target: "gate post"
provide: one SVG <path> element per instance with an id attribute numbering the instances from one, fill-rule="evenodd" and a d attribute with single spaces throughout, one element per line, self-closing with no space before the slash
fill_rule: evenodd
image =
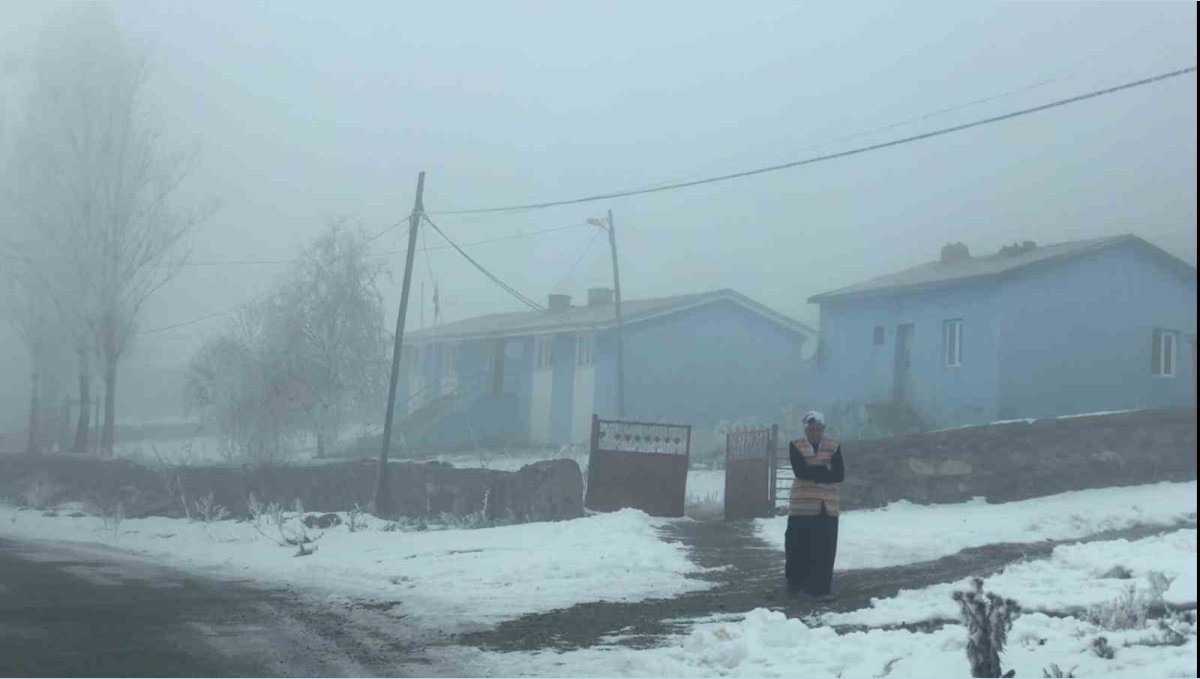
<path id="1" fill-rule="evenodd" d="M 763 515 L 769 517 L 773 516 L 775 511 L 777 488 L 777 459 L 776 451 L 778 444 L 778 424 L 773 424 L 771 432 L 771 439 L 768 446 L 769 468 L 769 497 L 767 503 L 767 510 Z"/>

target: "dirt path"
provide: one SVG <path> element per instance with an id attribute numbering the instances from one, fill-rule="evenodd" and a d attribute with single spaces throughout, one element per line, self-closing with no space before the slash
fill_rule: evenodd
<path id="1" fill-rule="evenodd" d="M 761 607 L 782 611 L 790 617 L 803 617 L 826 611 L 850 611 L 868 606 L 871 599 L 895 596 L 900 590 L 924 587 L 976 575 L 985 577 L 1021 560 L 1045 558 L 1059 545 L 1118 539 L 1136 539 L 1196 526 L 1194 522 L 1167 527 L 1148 526 L 1096 534 L 1083 539 L 1021 544 L 998 544 L 970 549 L 933 561 L 897 567 L 842 572 L 835 575 L 836 601 L 818 610 L 810 600 L 789 600 L 783 593 L 783 554 L 754 536 L 752 523 L 726 523 L 719 521 L 679 521 L 664 529 L 664 539 L 685 544 L 694 562 L 703 567 L 721 569 L 699 576 L 715 584 L 712 588 L 669 599 L 653 599 L 630 603 L 604 602 L 582 604 L 565 609 L 529 615 L 502 623 L 490 630 L 459 635 L 453 642 L 495 651 L 568 650 L 612 643 L 638 648 L 660 645 L 666 635 L 684 632 L 695 618 L 723 614 L 740 614 Z"/>

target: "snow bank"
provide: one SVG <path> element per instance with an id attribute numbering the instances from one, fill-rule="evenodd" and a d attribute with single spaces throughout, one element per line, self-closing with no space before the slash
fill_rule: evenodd
<path id="1" fill-rule="evenodd" d="M 1130 585 L 1147 590 L 1146 577 L 1153 569 L 1174 580 L 1164 596 L 1164 602 L 1173 605 L 1195 605 L 1197 581 L 1197 530 L 1188 529 L 1134 541 L 1118 540 L 1059 546 L 1048 559 L 1018 563 L 985 580 L 985 588 L 1000 595 L 1016 599 L 1024 609 L 1059 612 L 1088 607 L 1114 600 Z M 872 601 L 872 607 L 853 612 L 824 615 L 823 622 L 835 625 L 863 625 L 875 627 L 942 619 L 956 619 L 959 611 L 951 598 L 952 591 L 967 588 L 969 579 L 914 590 L 903 590 L 894 597 Z M 1127 569 L 1132 578 L 1103 577 L 1117 567 Z"/>
<path id="2" fill-rule="evenodd" d="M 1077 538 L 1096 533 L 1142 525 L 1172 525 L 1196 516 L 1197 482 L 1183 482 L 1074 491 L 1046 497 L 1001 504 L 990 504 L 981 499 L 966 503 L 926 506 L 900 501 L 879 509 L 844 512 L 840 520 L 836 570 L 895 566 L 940 558 L 967 548 L 1006 542 L 1021 543 Z M 758 536 L 782 551 L 787 516 L 757 520 Z"/>
<path id="3" fill-rule="evenodd" d="M 954 623 L 932 632 L 875 629 L 839 635 L 824 623 L 890 625 L 938 617 L 958 619 L 950 592 L 966 586 L 966 581 L 907 592 L 860 612 L 824 616 L 821 625 L 809 624 L 763 608 L 748 612 L 741 621 L 700 621 L 689 634 L 677 637 L 664 646 L 640 651 L 614 646 L 567 652 L 496 654 L 467 650 L 467 670 L 509 676 L 755 677 L 967 677 L 970 673 L 965 653 L 966 629 Z M 1129 566 L 1137 575 L 1155 567 L 1177 577 L 1167 599 L 1185 599 L 1189 590 L 1194 602 L 1196 530 L 1186 530 L 1133 542 L 1123 540 L 1057 548 L 1050 560 L 1019 564 L 986 581 L 986 590 L 1015 598 L 1025 606 L 1061 609 L 1085 606 L 1112 598 L 1128 580 L 1101 580 L 1097 576 L 1116 563 Z M 1083 621 L 1032 612 L 1018 617 L 1009 636 L 1009 645 L 1002 658 L 1004 667 L 1015 669 L 1017 676 L 1036 677 L 1053 662 L 1066 672 L 1075 667 L 1075 676 L 1192 677 L 1197 653 L 1195 625 L 1182 646 L 1152 646 L 1145 643 L 1154 636 L 1151 630 L 1108 632 Z M 1089 649 L 1093 639 L 1104 635 L 1117 654 L 1111 660 L 1100 659 Z"/>
<path id="4" fill-rule="evenodd" d="M 658 529 L 664 522 L 633 509 L 569 521 L 481 529 L 414 532 L 381 530 L 385 522 L 368 518 L 368 528 L 351 533 L 345 525 L 328 530 L 316 543 L 316 553 L 298 559 L 295 548 L 278 545 L 265 521 L 262 535 L 251 522 L 190 523 L 181 519 L 153 518 L 124 520 L 116 537 L 105 531 L 100 517 L 45 516 L 0 505 L 0 536 L 106 543 L 170 565 L 216 578 L 252 579 L 267 585 L 302 587 L 322 597 L 395 602 L 405 615 L 437 618 L 436 624 L 487 623 L 590 601 L 629 601 L 675 595 L 710 586 L 706 582 L 685 577 L 700 570 L 688 560 L 684 547 L 659 540 Z"/>

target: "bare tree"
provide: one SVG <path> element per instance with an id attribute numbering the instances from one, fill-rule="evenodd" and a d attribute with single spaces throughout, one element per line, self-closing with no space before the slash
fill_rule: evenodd
<path id="1" fill-rule="evenodd" d="M 316 439 L 318 457 L 323 456 L 350 420 L 376 415 L 374 408 L 386 383 L 382 298 L 376 283 L 383 266 L 368 255 L 368 242 L 361 230 L 348 228 L 343 222 L 335 221 L 304 251 L 265 301 L 243 309 L 224 334 L 206 342 L 192 360 L 187 389 L 187 404 L 220 432 L 225 441 L 253 461 L 270 461 L 283 455 L 282 446 L 298 433 L 309 433 Z"/>
<path id="2" fill-rule="evenodd" d="M 274 298 L 267 321 L 269 349 L 284 371 L 288 393 L 304 424 L 304 429 L 315 437 L 318 457 L 323 457 L 349 420 L 368 412 L 382 394 L 384 371 L 383 307 L 376 281 L 383 270 L 382 263 L 369 257 L 367 238 L 361 229 L 347 227 L 344 221 L 329 221 L 324 232 L 300 254 Z"/>
<path id="3" fill-rule="evenodd" d="M 111 7 L 97 3 L 70 7 L 51 20 L 37 49 L 27 117 L 17 151 L 24 180 L 18 203 L 41 237 L 44 251 L 58 264 L 42 274 L 62 313 L 74 321 L 80 369 L 81 414 L 90 400 L 90 355 L 98 358 L 105 387 L 102 453 L 111 454 L 114 437 L 118 367 L 130 346 L 145 302 L 178 273 L 187 256 L 182 240 L 192 227 L 212 212 L 212 206 L 185 210 L 175 206 L 176 193 L 190 166 L 190 156 L 170 153 L 148 114 L 146 96 L 150 62 L 149 52 L 121 34 Z M 75 444 L 86 443 L 87 420 L 81 421 Z"/>
<path id="4" fill-rule="evenodd" d="M 265 304 L 240 308 L 224 334 L 205 341 L 190 363 L 185 396 L 187 407 L 220 433 L 223 447 L 234 455 L 261 464 L 279 461 L 287 456 L 287 445 L 299 429 L 293 406 L 288 396 L 282 370 L 277 360 L 269 356 L 263 330 Z"/>

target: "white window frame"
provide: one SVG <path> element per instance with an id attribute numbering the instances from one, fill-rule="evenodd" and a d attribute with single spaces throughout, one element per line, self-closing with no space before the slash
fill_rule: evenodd
<path id="1" fill-rule="evenodd" d="M 1178 362 L 1178 348 L 1180 337 L 1179 331 L 1165 328 L 1154 328 L 1152 338 L 1152 375 L 1156 377 L 1171 378 L 1175 377 L 1177 373 L 1176 369 Z M 1154 350 L 1157 350 L 1157 361 L 1154 360 Z"/>
<path id="2" fill-rule="evenodd" d="M 943 335 L 943 354 L 945 367 L 957 368 L 962 366 L 962 337 L 963 319 L 949 319 L 944 322 Z"/>
<path id="3" fill-rule="evenodd" d="M 581 333 L 576 336 L 576 365 L 584 367 L 593 365 L 594 358 L 595 336 L 591 334 L 585 334 Z"/>
<path id="4" fill-rule="evenodd" d="M 535 338 L 535 368 L 539 370 L 548 370 L 553 368 L 553 350 L 554 336 L 540 336 Z"/>

